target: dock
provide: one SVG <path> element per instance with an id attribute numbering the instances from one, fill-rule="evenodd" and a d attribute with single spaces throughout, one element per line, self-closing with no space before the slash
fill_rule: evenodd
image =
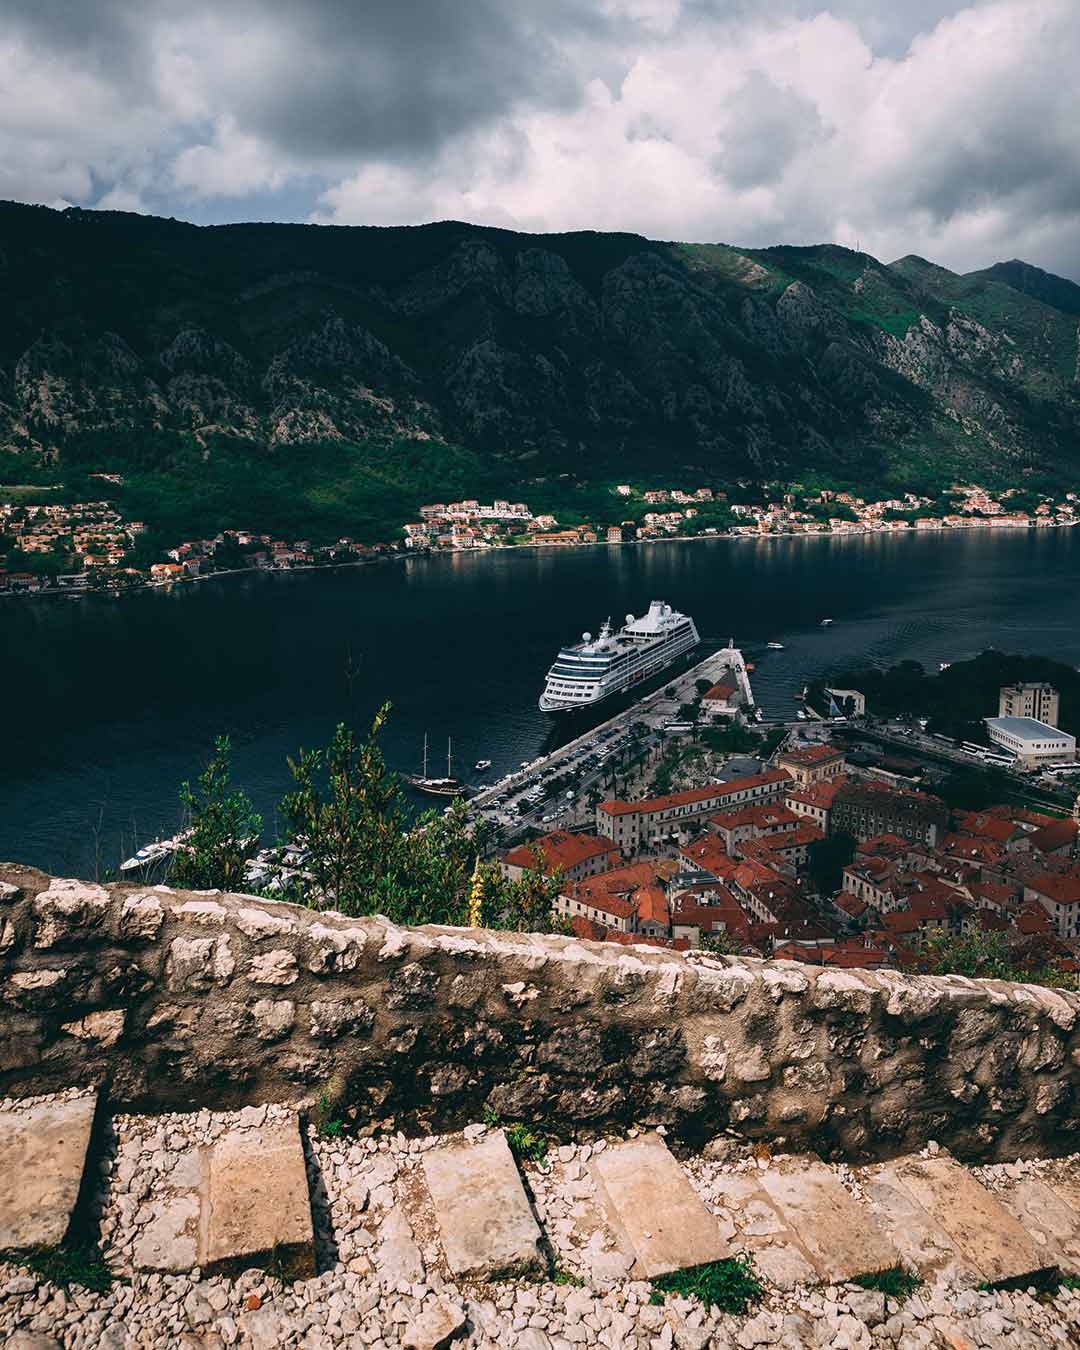
<path id="1" fill-rule="evenodd" d="M 593 742 L 612 741 L 636 723 L 645 723 L 653 734 L 661 733 L 668 723 L 677 720 L 679 707 L 696 696 L 696 682 L 707 679 L 714 684 L 724 677 L 735 678 L 745 706 L 753 706 L 754 698 L 748 669 L 742 653 L 731 640 L 726 646 L 710 654 L 686 670 L 673 674 L 662 686 L 547 755 L 538 757 L 526 766 L 509 774 L 470 798 L 470 810 L 483 812 L 493 806 L 497 797 L 511 794 L 504 809 L 513 809 L 514 803 L 540 779 L 573 768 L 572 762 Z M 589 783 L 582 783 L 581 792 L 587 791 Z"/>

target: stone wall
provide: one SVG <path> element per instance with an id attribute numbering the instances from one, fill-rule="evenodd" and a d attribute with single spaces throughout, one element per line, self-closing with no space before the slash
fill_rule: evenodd
<path id="1" fill-rule="evenodd" d="M 1036 1156 L 1080 1149 L 1080 995 L 1000 982 L 851 971 L 586 943 L 569 938 L 438 928 L 401 929 L 380 918 L 349 919 L 242 896 L 60 880 L 15 865 L 0 865 L 0 1095 L 23 1096 L 101 1081 L 118 1107 L 140 1110 L 231 1108 L 270 1101 L 308 1103 L 324 1092 L 356 1119 L 427 1131 L 477 1119 L 485 1105 L 507 1118 L 540 1122 L 555 1133 L 635 1122 L 659 1123 L 695 1143 L 727 1129 L 844 1159 L 894 1155 L 935 1139 L 965 1158 Z"/>

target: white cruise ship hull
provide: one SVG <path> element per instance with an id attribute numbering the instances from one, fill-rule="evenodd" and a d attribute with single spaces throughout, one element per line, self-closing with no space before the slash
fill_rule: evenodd
<path id="1" fill-rule="evenodd" d="M 579 710 L 630 690 L 669 667 L 698 644 L 699 637 L 693 620 L 672 610 L 661 602 L 653 602 L 647 615 L 636 621 L 629 615 L 627 625 L 613 636 L 606 626 L 596 643 L 588 638 L 576 647 L 562 649 L 549 672 L 545 688 L 538 705 L 543 712 L 553 714 Z"/>

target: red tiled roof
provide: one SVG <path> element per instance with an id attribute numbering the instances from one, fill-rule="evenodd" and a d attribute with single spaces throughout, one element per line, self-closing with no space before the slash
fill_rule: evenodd
<path id="1" fill-rule="evenodd" d="M 1062 904 L 1071 904 L 1080 903 L 1080 876 L 1074 876 L 1047 872 L 1027 882 L 1028 887 L 1052 900 Z"/>
<path id="2" fill-rule="evenodd" d="M 755 803 L 730 811 L 711 816 L 709 821 L 717 824 L 723 829 L 731 829 L 746 825 L 752 825 L 763 829 L 780 825 L 788 825 L 794 827 L 803 819 L 783 806 L 763 803 Z"/>
<path id="3" fill-rule="evenodd" d="M 1026 836 L 1033 847 L 1042 852 L 1054 852 L 1075 844 L 1080 827 L 1074 819 L 1061 819 L 1040 827 Z"/>
<path id="4" fill-rule="evenodd" d="M 665 893 L 659 886 L 651 885 L 637 889 L 633 894 L 632 899 L 635 906 L 638 924 L 651 923 L 667 926 L 670 919 L 667 899 Z"/>
<path id="5" fill-rule="evenodd" d="M 773 770 L 723 783 L 719 783 L 634 802 L 628 802 L 616 799 L 600 803 L 599 809 L 610 815 L 619 815 L 637 812 L 645 814 L 651 814 L 682 805 L 691 805 L 714 798 L 725 798 L 745 789 L 789 780 L 789 775 L 779 770 Z"/>
<path id="6" fill-rule="evenodd" d="M 1004 858 L 1004 851 L 1000 845 L 991 839 L 981 838 L 953 833 L 945 834 L 940 851 L 951 857 L 958 857 L 988 863 L 998 863 Z"/>
<path id="7" fill-rule="evenodd" d="M 877 969 L 889 963 L 888 952 L 877 946 L 867 946 L 861 942 L 818 944 L 809 945 L 797 943 L 786 943 L 773 952 L 774 959 L 785 959 L 825 967 L 857 969 L 862 968 Z"/>
<path id="8" fill-rule="evenodd" d="M 724 880 L 733 876 L 739 863 L 728 854 L 720 839 L 715 836 L 710 836 L 678 849 L 678 854 L 696 866 Z"/>
<path id="9" fill-rule="evenodd" d="M 703 696 L 703 701 L 725 701 L 732 695 L 738 692 L 738 684 L 732 680 L 722 680 L 710 688 Z"/>
<path id="10" fill-rule="evenodd" d="M 812 745 L 781 753 L 777 762 L 782 763 L 787 762 L 799 765 L 814 765 L 845 758 L 842 752 L 830 745 Z"/>
<path id="11" fill-rule="evenodd" d="M 896 857 L 907 853 L 912 847 L 912 842 L 892 833 L 885 833 L 873 837 L 856 846 L 856 853 L 881 858 Z"/>
<path id="12" fill-rule="evenodd" d="M 850 781 L 844 774 L 828 781 L 815 783 L 802 787 L 793 784 L 786 794 L 787 802 L 795 801 L 822 809 L 830 808 L 836 795 Z"/>
<path id="13" fill-rule="evenodd" d="M 604 854 L 618 854 L 618 848 L 610 838 L 588 834 L 574 834 L 558 831 L 541 836 L 530 844 L 517 847 L 506 854 L 503 861 L 510 865 L 530 869 L 537 865 L 533 850 L 539 848 L 544 857 L 545 871 L 552 871 L 556 868 L 567 869 Z"/>

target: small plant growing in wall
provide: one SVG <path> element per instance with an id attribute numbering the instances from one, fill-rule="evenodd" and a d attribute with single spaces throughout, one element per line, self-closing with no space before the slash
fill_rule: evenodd
<path id="1" fill-rule="evenodd" d="M 319 1095 L 313 1115 L 314 1122 L 318 1133 L 321 1137 L 340 1137 L 344 1130 L 345 1123 L 338 1112 L 329 1090 L 325 1088 Z"/>
<path id="2" fill-rule="evenodd" d="M 515 1158 L 519 1161 L 534 1161 L 540 1163 L 545 1162 L 548 1146 L 547 1140 L 540 1131 L 523 1123 L 516 1123 L 506 1127 L 505 1132 L 508 1144 Z"/>

